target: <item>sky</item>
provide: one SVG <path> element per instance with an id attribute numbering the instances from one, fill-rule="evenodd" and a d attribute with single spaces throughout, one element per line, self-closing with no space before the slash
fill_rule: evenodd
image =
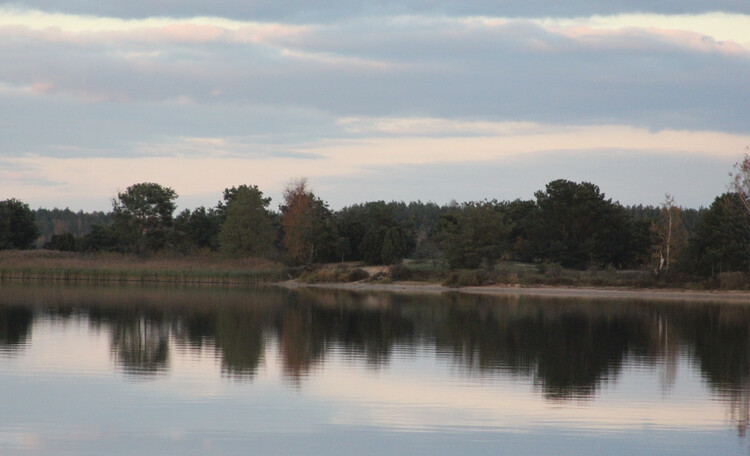
<path id="1" fill-rule="evenodd" d="M 278 205 L 284 186 L 293 179 L 306 176 L 313 190 L 334 209 L 371 200 L 455 201 L 530 199 L 552 179 L 594 182 L 607 197 L 625 204 L 660 204 L 668 193 L 683 207 L 707 206 L 727 188 L 733 164 L 743 158 L 750 143 L 750 2 L 735 0 L 573 0 L 566 2 L 547 0 L 387 0 L 383 1 L 159 0 L 136 2 L 121 0 L 30 0 L 0 4 L 0 199 L 17 198 L 33 207 L 110 210 L 113 198 L 136 182 L 155 182 L 175 189 L 181 209 L 215 205 L 226 187 L 255 184 Z"/>

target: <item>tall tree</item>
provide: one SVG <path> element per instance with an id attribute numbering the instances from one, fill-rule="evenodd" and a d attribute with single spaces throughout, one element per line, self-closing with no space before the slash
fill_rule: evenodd
<path id="1" fill-rule="evenodd" d="M 224 219 L 220 217 L 216 209 L 211 208 L 207 209 L 202 205 L 192 211 L 185 209 L 176 216 L 174 220 L 173 233 L 174 235 L 172 243 L 174 247 L 180 250 L 188 250 L 196 248 L 200 249 L 217 250 L 219 245 L 218 236 L 220 228 L 220 222 Z"/>
<path id="2" fill-rule="evenodd" d="M 416 205 L 407 205 L 400 202 L 394 202 L 374 201 L 347 207 L 336 213 L 336 222 L 339 234 L 350 241 L 351 259 L 360 260 L 370 264 L 390 264 L 404 258 L 416 245 L 415 215 L 420 207 Z M 424 229 L 431 229 L 431 225 Z M 425 225 L 430 222 L 423 222 Z"/>
<path id="3" fill-rule="evenodd" d="M 654 252 L 657 257 L 657 271 L 661 272 L 663 271 L 668 272 L 673 257 L 677 256 L 685 238 L 685 234 L 681 221 L 681 211 L 679 207 L 674 204 L 674 198 L 671 194 L 666 194 L 665 199 L 661 206 L 659 217 L 652 226 L 654 236 L 655 252 Z"/>
<path id="4" fill-rule="evenodd" d="M 0 202 L 0 250 L 5 249 L 28 249 L 32 248 L 39 234 L 35 221 L 34 213 L 29 208 L 28 204 L 22 202 L 16 199 L 9 199 L 4 201 Z"/>
<path id="5" fill-rule="evenodd" d="M 283 238 L 282 242 L 292 261 L 298 264 L 310 264 L 315 261 L 326 260 L 334 260 L 338 258 L 336 244 L 339 236 L 333 221 L 333 215 L 326 203 L 316 196 L 309 188 L 305 178 L 290 181 L 283 194 L 284 203 L 281 207 L 281 222 L 283 230 Z"/>
<path id="6" fill-rule="evenodd" d="M 723 272 L 738 271 L 747 272 L 750 268 L 750 215 L 747 211 L 741 196 L 736 193 L 727 193 L 716 198 L 696 226 L 694 235 L 689 239 L 683 261 L 686 268 L 703 275 L 710 276 Z"/>
<path id="7" fill-rule="evenodd" d="M 219 233 L 219 241 L 221 250 L 226 253 L 238 256 L 257 255 L 265 255 L 270 252 L 273 245 L 272 217 L 267 208 L 272 199 L 263 197 L 263 193 L 255 186 L 248 186 L 244 185 L 234 191 L 231 200 L 225 210 L 225 218 Z"/>
<path id="8" fill-rule="evenodd" d="M 750 154 L 745 154 L 742 160 L 734 164 L 734 172 L 730 174 L 731 178 L 730 189 L 738 195 L 740 201 L 748 212 L 750 212 Z M 749 145 L 746 149 L 750 149 Z"/>
<path id="9" fill-rule="evenodd" d="M 584 268 L 593 264 L 622 266 L 627 260 L 628 230 L 628 215 L 621 206 L 606 198 L 597 185 L 586 182 L 578 183 L 560 179 L 547 184 L 545 190 L 536 192 L 538 215 L 535 226 L 535 249 L 540 257 L 569 267 Z"/>
<path id="10" fill-rule="evenodd" d="M 476 268 L 482 266 L 493 266 L 507 250 L 507 243 L 509 230 L 505 221 L 501 203 L 493 200 L 489 201 L 465 203 L 452 209 L 442 217 L 436 229 L 434 238 L 443 251 L 446 260 L 451 268 Z"/>
<path id="11" fill-rule="evenodd" d="M 169 232 L 173 224 L 172 216 L 176 207 L 175 202 L 177 195 L 173 189 L 154 183 L 140 183 L 129 186 L 125 192 L 118 193 L 118 197 L 113 200 L 113 210 L 112 215 L 113 227 L 118 234 L 126 249 L 138 253 L 163 249 L 166 245 Z"/>

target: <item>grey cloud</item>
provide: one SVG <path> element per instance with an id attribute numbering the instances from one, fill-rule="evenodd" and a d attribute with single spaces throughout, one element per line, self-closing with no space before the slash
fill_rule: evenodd
<path id="1" fill-rule="evenodd" d="M 0 150 L 0 158 L 30 154 L 60 157 L 110 157 L 131 156 L 134 150 L 173 141 L 177 138 L 226 137 L 255 138 L 259 146 L 255 153 L 273 153 L 277 156 L 284 155 L 286 146 L 297 146 L 318 135 L 333 135 L 338 129 L 333 118 L 323 113 L 307 110 L 266 106 L 249 106 L 236 104 L 184 105 L 173 103 L 96 103 L 60 97 L 18 96 L 0 96 L 0 137 L 4 138 Z"/>
<path id="2" fill-rule="evenodd" d="M 69 13 L 132 18 L 155 16 L 186 17 L 200 15 L 207 15 L 249 20 L 278 20 L 298 22 L 323 21 L 346 18 L 376 15 L 413 14 L 460 15 L 484 15 L 518 17 L 565 17 L 638 12 L 649 12 L 670 14 L 693 13 L 716 11 L 750 13 L 750 3 L 733 0 L 698 0 L 678 2 L 670 0 L 581 0 L 566 2 L 547 0 L 467 0 L 463 1 L 445 0 L 407 0 L 355 1 L 333 0 L 324 2 L 308 0 L 289 0 L 281 2 L 270 0 L 228 0 L 209 2 L 194 0 L 157 0 L 148 2 L 77 0 L 22 0 L 11 3 L 21 7 Z"/>
<path id="3" fill-rule="evenodd" d="M 4 139 L 1 155 L 35 152 L 60 156 L 102 155 L 113 156 L 129 153 L 136 145 L 177 137 L 243 137 L 265 134 L 264 142 L 295 144 L 350 135 L 335 124 L 336 118 L 350 116 L 414 116 L 584 124 L 628 124 L 656 130 L 667 128 L 748 132 L 746 107 L 750 106 L 750 59 L 747 52 L 738 54 L 695 51 L 647 34 L 628 35 L 629 49 L 612 48 L 611 42 L 625 39 L 615 35 L 596 41 L 575 40 L 523 21 L 486 29 L 446 28 L 438 21 L 413 28 L 362 20 L 354 26 L 334 25 L 282 44 L 304 56 L 287 55 L 271 45 L 212 43 L 50 42 L 33 33 L 7 40 L 0 47 L 0 84 L 18 88 L 48 82 L 47 94 L 0 95 L 0 133 Z M 145 51 L 159 51 L 155 57 L 131 58 L 122 56 Z"/>

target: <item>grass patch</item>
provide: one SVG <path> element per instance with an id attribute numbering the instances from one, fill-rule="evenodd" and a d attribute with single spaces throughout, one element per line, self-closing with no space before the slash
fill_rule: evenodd
<path id="1" fill-rule="evenodd" d="M 298 280 L 305 283 L 348 283 L 366 279 L 370 276 L 365 270 L 355 267 L 350 267 L 343 265 L 337 265 L 335 266 L 325 266 L 304 272 L 299 276 Z"/>
<path id="2" fill-rule="evenodd" d="M 156 255 L 146 258 L 136 256 L 113 253 L 84 253 L 33 250 L 29 251 L 0 251 L 0 279 L 19 279 L 108 282 L 144 282 L 251 284 L 278 281 L 288 278 L 288 272 L 281 264 L 261 258 L 230 259 L 216 255 L 206 254 L 193 256 L 185 255 Z"/>

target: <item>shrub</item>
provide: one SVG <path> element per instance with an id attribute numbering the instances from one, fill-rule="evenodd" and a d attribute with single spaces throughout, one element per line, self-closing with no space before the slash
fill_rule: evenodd
<path id="1" fill-rule="evenodd" d="M 344 283 L 357 281 L 365 279 L 369 277 L 369 274 L 364 270 L 360 268 L 348 268 L 345 266 L 337 266 L 333 268 L 324 268 L 307 271 L 299 276 L 299 281 L 307 283 L 326 283 L 337 282 Z"/>
<path id="2" fill-rule="evenodd" d="M 449 287 L 456 287 L 477 286 L 482 284 L 481 275 L 475 270 L 462 270 L 460 271 L 450 272 L 442 284 Z"/>
<path id="3" fill-rule="evenodd" d="M 556 263 L 542 263 L 537 266 L 538 271 L 543 274 L 547 277 L 555 279 L 560 277 L 562 273 L 562 266 Z"/>
<path id="4" fill-rule="evenodd" d="M 719 288 L 724 289 L 747 289 L 750 282 L 750 278 L 747 273 L 741 272 L 725 272 L 718 275 L 718 282 Z"/>
<path id="5" fill-rule="evenodd" d="M 412 278 L 412 271 L 406 266 L 402 264 L 396 264 L 389 267 L 387 271 L 387 276 L 393 280 L 408 280 Z"/>

